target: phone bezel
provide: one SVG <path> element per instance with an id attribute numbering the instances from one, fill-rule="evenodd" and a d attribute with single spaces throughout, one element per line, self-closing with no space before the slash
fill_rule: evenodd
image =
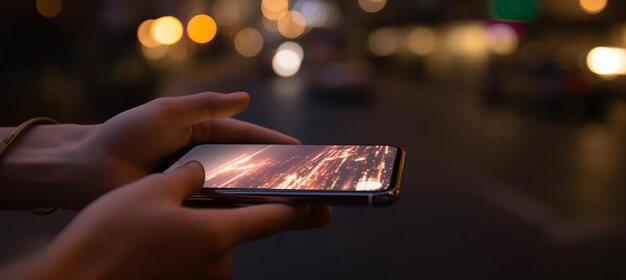
<path id="1" fill-rule="evenodd" d="M 219 204 L 255 204 L 276 202 L 281 203 L 310 204 L 353 205 L 381 206 L 393 203 L 399 196 L 402 179 L 404 172 L 405 156 L 406 154 L 405 149 L 396 145 L 382 144 L 331 144 L 329 145 L 350 146 L 377 146 L 381 145 L 395 147 L 396 153 L 392 175 L 389 186 L 382 190 L 372 191 L 355 191 L 321 190 L 257 189 L 241 188 L 203 188 L 198 192 L 186 199 L 185 205 L 199 207 L 203 207 Z M 175 160 L 168 162 L 175 163 L 194 147 L 192 147 L 178 154 Z M 264 144 L 226 144 L 229 145 L 266 145 Z M 325 146 L 329 144 L 311 144 L 315 146 Z M 266 144 L 269 145 L 291 145 L 289 144 Z M 160 170 L 165 170 L 170 166 L 166 166 Z"/>

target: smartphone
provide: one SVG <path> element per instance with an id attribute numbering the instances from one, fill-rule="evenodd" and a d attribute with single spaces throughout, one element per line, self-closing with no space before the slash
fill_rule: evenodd
<path id="1" fill-rule="evenodd" d="M 184 204 L 194 206 L 211 206 L 219 203 L 232 204 L 253 204 L 273 202 L 313 204 L 375 206 L 391 204 L 399 197 L 405 157 L 405 151 L 401 147 L 389 145 L 311 145 L 207 144 L 193 147 L 177 159 L 163 172 L 169 172 L 191 161 L 198 161 L 203 165 L 205 172 L 205 180 L 202 190 L 187 199 Z"/>

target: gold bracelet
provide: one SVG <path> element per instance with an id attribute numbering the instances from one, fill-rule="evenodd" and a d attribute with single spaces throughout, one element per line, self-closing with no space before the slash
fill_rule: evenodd
<path id="1" fill-rule="evenodd" d="M 58 124 L 59 122 L 53 119 L 45 117 L 35 117 L 37 118 L 32 118 L 26 121 L 21 124 L 11 133 L 4 138 L 0 144 L 0 156 L 5 152 L 11 143 L 26 129 L 34 125 L 39 124 Z M 34 214 L 41 215 L 46 215 L 53 212 L 58 208 L 51 207 L 49 208 L 38 208 L 30 209 L 29 211 Z"/>

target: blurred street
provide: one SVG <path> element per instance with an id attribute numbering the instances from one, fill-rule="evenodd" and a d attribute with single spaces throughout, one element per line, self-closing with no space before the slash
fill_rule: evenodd
<path id="1" fill-rule="evenodd" d="M 400 198 L 394 205 L 380 208 L 334 207 L 334 219 L 328 227 L 312 231 L 288 232 L 237 247 L 232 279 L 626 279 L 626 244 L 626 94 L 624 73 L 598 74 L 585 58 L 594 47 L 611 41 L 616 29 L 623 30 L 623 44 L 608 44 L 626 53 L 626 23 L 614 11 L 625 7 L 613 0 L 597 20 L 588 15 L 576 18 L 571 11 L 555 14 L 556 1 L 542 1 L 542 14 L 525 23 L 510 24 L 516 31 L 526 25 L 513 50 L 470 44 L 456 53 L 444 39 L 426 55 L 376 54 L 386 46 L 353 48 L 357 44 L 366 45 L 369 32 L 391 27 L 396 32 L 419 26 L 438 36 L 460 38 L 477 30 L 494 24 L 485 10 L 487 1 L 475 8 L 463 1 L 419 1 L 407 8 L 393 0 L 378 14 L 361 15 L 357 1 L 335 5 L 344 17 L 337 26 L 310 30 L 297 40 L 304 52 L 293 75 L 282 75 L 271 63 L 282 41 L 263 31 L 267 44 L 257 57 L 246 57 L 226 42 L 234 37 L 229 33 L 204 49 L 198 43 L 195 56 L 182 62 L 148 58 L 137 40 L 137 28 L 143 19 L 137 14 L 129 27 L 124 25 L 117 31 L 98 35 L 100 45 L 89 43 L 83 27 L 73 31 L 81 35 L 56 49 L 94 47 L 51 58 L 43 53 L 54 53 L 55 46 L 40 52 L 41 60 L 20 57 L 29 52 L 10 44 L 0 44 L 0 52 L 15 51 L 15 57 L 3 57 L 0 84 L 0 124 L 11 127 L 35 115 L 47 115 L 63 121 L 86 124 L 104 121 L 117 113 L 160 96 L 178 96 L 203 91 L 248 91 L 252 97 L 250 107 L 236 118 L 279 130 L 300 139 L 304 144 L 394 144 L 407 149 L 406 173 Z M 44 218 L 20 211 L 0 211 L 0 264 L 44 246 L 75 216 L 75 212 L 62 210 Z M 59 26 L 34 23 L 25 29 L 50 28 L 52 33 L 82 20 L 60 14 Z M 206 7 L 225 1 L 185 1 L 185 6 L 162 1 L 159 12 L 168 7 Z M 8 22 L 37 22 L 35 13 L 28 17 L 3 19 Z M 17 31 L 2 26 L 1 32 L 9 37 Z M 626 55 L 612 58 L 626 66 Z M 84 5 L 67 0 L 66 7 Z M 24 13 L 34 13 L 26 8 L 13 8 Z"/>

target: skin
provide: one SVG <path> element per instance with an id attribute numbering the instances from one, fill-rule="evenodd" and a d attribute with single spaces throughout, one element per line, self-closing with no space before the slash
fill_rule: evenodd
<path id="1" fill-rule="evenodd" d="M 57 238 L 54 242 L 39 252 L 0 269 L 0 279 L 226 279 L 232 270 L 232 247 L 238 244 L 262 238 L 284 230 L 317 228 L 329 222 L 331 214 L 330 208 L 321 206 L 298 206 L 271 204 L 238 208 L 194 209 L 181 206 L 183 200 L 201 188 L 204 178 L 202 167 L 197 163 L 191 163 L 168 174 L 149 174 L 161 161 L 186 146 L 205 143 L 299 143 L 296 139 L 272 130 L 230 118 L 244 109 L 250 100 L 246 93 L 226 94 L 203 93 L 181 97 L 161 98 L 122 113 L 99 125 L 42 125 L 31 128 L 15 142 L 0 160 L 0 208 L 22 208 L 52 206 L 78 209 L 88 205 Z M 0 137 L 10 133 L 10 129 L 0 129 Z"/>
<path id="2" fill-rule="evenodd" d="M 162 161 L 184 147 L 205 143 L 300 143 L 296 139 L 273 130 L 230 118 L 245 109 L 249 102 L 249 96 L 245 93 L 220 94 L 208 92 L 180 97 L 160 98 L 122 113 L 99 125 L 41 125 L 30 128 L 13 143 L 0 160 L 0 208 L 11 209 L 25 209 L 37 207 L 59 207 L 73 209 L 80 209 L 99 196 L 115 188 L 134 181 L 147 175 Z M 13 128 L 0 129 L 0 136 L 8 135 Z"/>

